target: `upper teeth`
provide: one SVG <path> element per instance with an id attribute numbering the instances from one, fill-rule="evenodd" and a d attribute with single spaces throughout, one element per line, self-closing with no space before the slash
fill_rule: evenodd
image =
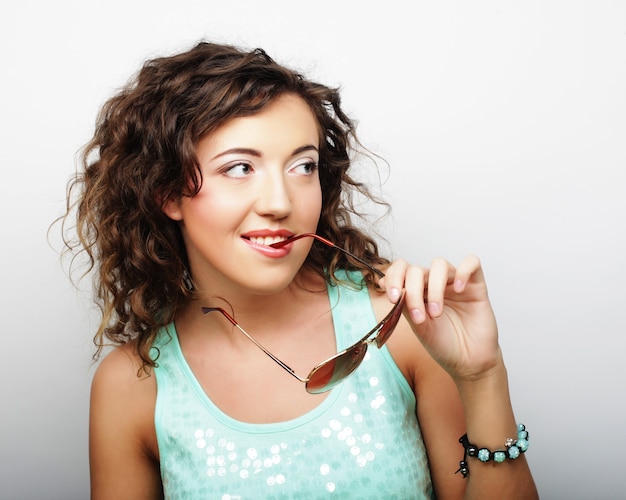
<path id="1" fill-rule="evenodd" d="M 280 236 L 267 236 L 263 237 L 251 237 L 249 238 L 252 243 L 268 246 L 275 243 L 285 240 L 287 238 Z"/>

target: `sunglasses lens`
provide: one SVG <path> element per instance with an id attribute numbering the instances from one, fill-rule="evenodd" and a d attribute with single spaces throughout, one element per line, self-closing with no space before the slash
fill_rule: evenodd
<path id="1" fill-rule="evenodd" d="M 396 304 L 392 308 L 380 330 L 376 338 L 376 343 L 379 348 L 383 346 L 391 335 L 397 325 L 402 314 L 404 303 L 404 293 Z"/>
<path id="2" fill-rule="evenodd" d="M 325 392 L 331 389 L 353 372 L 361 363 L 367 350 L 367 343 L 362 342 L 350 348 L 338 356 L 321 364 L 312 371 L 306 384 L 306 390 L 312 394 L 317 394 Z"/>

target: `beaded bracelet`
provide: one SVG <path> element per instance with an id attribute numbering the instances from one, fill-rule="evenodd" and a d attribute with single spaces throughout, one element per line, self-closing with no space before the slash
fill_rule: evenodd
<path id="1" fill-rule="evenodd" d="M 486 448 L 479 448 L 470 442 L 466 433 L 458 440 L 464 448 L 464 457 L 459 463 L 460 466 L 456 473 L 461 473 L 464 479 L 469 475 L 469 468 L 467 462 L 467 456 L 475 457 L 482 462 L 487 462 L 491 460 L 497 463 L 502 463 L 507 459 L 514 460 L 520 456 L 520 454 L 527 451 L 529 444 L 529 436 L 524 425 L 520 423 L 517 429 L 517 441 L 512 438 L 507 438 L 505 442 L 505 450 L 495 450 L 493 452 Z"/>

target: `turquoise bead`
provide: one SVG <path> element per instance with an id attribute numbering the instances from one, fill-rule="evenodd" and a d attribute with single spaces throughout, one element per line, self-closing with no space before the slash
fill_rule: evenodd
<path id="1" fill-rule="evenodd" d="M 507 456 L 505 451 L 504 451 L 499 450 L 494 452 L 494 456 L 493 458 L 495 462 L 500 463 L 504 462 L 505 461 Z"/>
<path id="2" fill-rule="evenodd" d="M 508 455 L 510 459 L 515 459 L 519 457 L 520 453 L 521 453 L 519 448 L 515 445 L 512 445 L 508 450 Z"/>
<path id="3" fill-rule="evenodd" d="M 516 442 L 516 446 L 523 452 L 526 452 L 528 448 L 529 444 L 528 440 L 526 439 L 520 439 Z"/>
<path id="4" fill-rule="evenodd" d="M 484 448 L 478 450 L 477 457 L 480 461 L 485 462 L 489 461 L 490 457 L 490 453 L 488 449 Z"/>

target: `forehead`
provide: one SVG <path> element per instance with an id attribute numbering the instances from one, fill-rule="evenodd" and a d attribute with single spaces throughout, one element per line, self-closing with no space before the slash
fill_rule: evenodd
<path id="1" fill-rule="evenodd" d="M 277 148 L 281 149 L 285 147 L 294 149 L 303 145 L 313 145 L 319 148 L 320 136 L 320 126 L 314 114 L 307 103 L 300 97 L 294 94 L 284 94 L 275 99 L 257 113 L 253 115 L 230 119 L 200 140 L 198 144 L 198 149 L 222 150 L 239 147 L 253 148 L 261 150 Z"/>

